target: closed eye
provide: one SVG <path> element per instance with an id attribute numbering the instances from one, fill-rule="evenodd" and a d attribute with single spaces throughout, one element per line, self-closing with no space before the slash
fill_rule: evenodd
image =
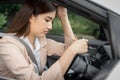
<path id="1" fill-rule="evenodd" d="M 45 19 L 46 22 L 50 22 L 52 20 Z"/>

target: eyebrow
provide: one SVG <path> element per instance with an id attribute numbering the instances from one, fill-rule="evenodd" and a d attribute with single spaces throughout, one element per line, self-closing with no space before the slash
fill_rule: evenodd
<path id="1" fill-rule="evenodd" d="M 46 17 L 52 20 L 53 18 L 49 16 Z"/>

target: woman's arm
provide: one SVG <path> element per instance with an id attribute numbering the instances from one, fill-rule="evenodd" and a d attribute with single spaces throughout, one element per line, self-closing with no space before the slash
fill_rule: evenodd
<path id="1" fill-rule="evenodd" d="M 59 61 L 62 71 L 61 69 L 63 76 L 70 65 L 75 56 L 75 55 L 79 53 L 80 54 L 84 53 L 88 51 L 87 40 L 85 39 L 80 39 L 82 40 L 77 40 L 73 42 L 71 46 L 66 50 L 64 54 L 60 57 Z"/>
<path id="2" fill-rule="evenodd" d="M 25 48 L 25 46 L 15 39 L 11 37 L 6 37 L 2 39 L 0 39 L 0 64 L 3 64 L 0 67 L 1 70 L 0 75 L 2 75 L 8 77 L 13 77 L 19 80 L 63 80 L 63 75 L 61 73 L 61 69 L 60 65 L 58 61 L 52 66 L 51 67 L 51 68 L 46 71 L 45 71 L 40 75 L 39 76 L 36 72 L 35 74 L 34 67 L 32 61 L 27 54 L 27 52 Z"/>
<path id="3" fill-rule="evenodd" d="M 75 41 L 77 39 L 74 34 L 73 32 L 68 18 L 67 9 L 61 6 L 58 6 L 58 9 L 57 14 L 62 24 L 62 27 L 64 32 L 65 44 L 65 48 L 69 47 L 73 41 Z"/>

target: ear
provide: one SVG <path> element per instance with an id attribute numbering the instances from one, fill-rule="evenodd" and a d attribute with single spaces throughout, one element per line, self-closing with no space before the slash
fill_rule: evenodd
<path id="1" fill-rule="evenodd" d="M 33 15 L 32 15 L 29 20 L 30 23 L 34 21 L 35 20 L 35 16 Z"/>

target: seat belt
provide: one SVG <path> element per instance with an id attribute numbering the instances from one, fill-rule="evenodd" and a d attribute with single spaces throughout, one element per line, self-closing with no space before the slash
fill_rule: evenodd
<path id="1" fill-rule="evenodd" d="M 39 72 L 40 71 L 36 60 L 31 49 L 28 45 L 27 43 L 26 43 L 22 40 L 16 36 L 12 35 L 8 35 L 10 36 L 15 39 L 16 39 L 24 45 L 27 51 L 28 55 L 31 59 L 33 63 L 35 63 L 39 71 L 36 72 Z M 1 37 L 2 37 L 2 36 L 1 35 Z"/>
<path id="2" fill-rule="evenodd" d="M 15 36 L 11 36 L 21 42 L 25 47 L 28 53 L 28 55 L 35 64 L 37 65 L 39 71 L 39 68 L 36 60 L 31 49 L 26 42 L 25 42 L 19 38 Z"/>

